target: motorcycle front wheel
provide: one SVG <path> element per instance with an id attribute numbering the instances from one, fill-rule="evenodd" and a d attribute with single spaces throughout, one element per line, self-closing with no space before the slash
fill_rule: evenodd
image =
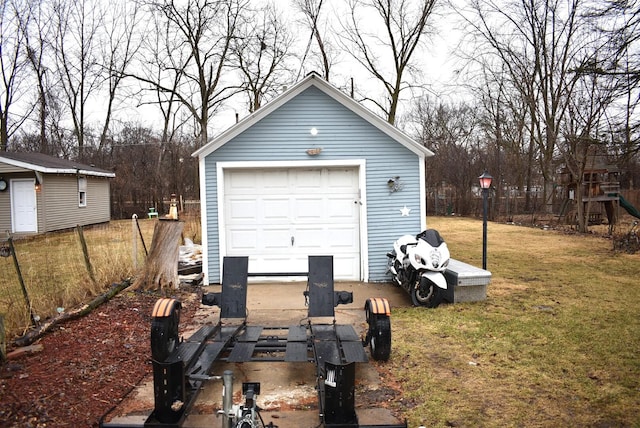
<path id="1" fill-rule="evenodd" d="M 430 308 L 434 308 L 438 307 L 444 298 L 444 294 L 442 289 L 429 281 L 425 281 L 425 284 L 419 285 L 413 287 L 411 293 L 412 302 L 414 306 L 422 306 Z"/>

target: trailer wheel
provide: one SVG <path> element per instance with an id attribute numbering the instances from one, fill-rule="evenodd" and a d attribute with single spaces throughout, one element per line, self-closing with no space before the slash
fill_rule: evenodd
<path id="1" fill-rule="evenodd" d="M 372 357 L 378 361 L 386 361 L 389 359 L 391 351 L 391 332 L 390 317 L 383 315 L 375 315 L 371 314 L 369 319 L 370 325 L 370 348 Z"/>
<path id="2" fill-rule="evenodd" d="M 151 345 L 152 357 L 154 360 L 162 362 L 176 349 L 179 343 L 178 329 L 179 323 L 181 306 L 180 302 L 174 299 L 161 299 L 156 302 L 152 316 L 151 335 Z"/>

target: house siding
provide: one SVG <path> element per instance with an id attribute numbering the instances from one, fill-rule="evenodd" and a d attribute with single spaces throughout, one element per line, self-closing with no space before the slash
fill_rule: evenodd
<path id="1" fill-rule="evenodd" d="M 206 195 L 208 278 L 213 281 L 220 277 L 220 245 L 218 225 L 217 162 L 257 161 L 326 161 L 365 160 L 366 176 L 366 209 L 369 281 L 386 281 L 387 252 L 396 238 L 405 233 L 416 234 L 421 227 L 420 208 L 420 157 L 317 88 L 312 86 L 297 96 L 209 155 L 204 160 Z M 387 184 L 389 178 L 400 176 L 403 186 L 400 191 L 391 192 Z M 306 154 L 306 150 L 315 147 L 322 148 L 320 155 L 311 157 Z M 409 216 L 401 216 L 401 209 L 406 206 L 410 211 Z M 319 134 L 312 136 L 309 132 L 312 127 L 317 128 Z"/>
<path id="2" fill-rule="evenodd" d="M 85 207 L 79 207 L 77 176 L 73 175 L 52 175 L 46 174 L 44 178 L 41 191 L 38 200 L 39 226 L 42 225 L 42 231 L 50 231 L 110 221 L 110 200 L 108 179 L 102 178 L 87 177 L 87 203 Z"/>
<path id="3" fill-rule="evenodd" d="M 11 221 L 11 205 L 10 192 L 9 187 L 7 190 L 0 192 L 0 232 L 8 231 L 12 230 Z M 4 178 L 9 182 L 8 176 Z"/>

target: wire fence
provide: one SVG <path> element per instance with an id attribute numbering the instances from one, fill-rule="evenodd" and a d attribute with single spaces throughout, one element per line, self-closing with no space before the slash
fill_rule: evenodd
<path id="1" fill-rule="evenodd" d="M 33 325 L 86 302 L 96 295 L 102 293 L 112 285 L 132 276 L 145 260 L 145 243 L 148 248 L 153 235 L 153 228 L 157 220 L 142 219 L 114 221 L 109 223 L 28 237 L 8 236 L 0 244 L 0 309 L 7 338 L 23 335 Z"/>

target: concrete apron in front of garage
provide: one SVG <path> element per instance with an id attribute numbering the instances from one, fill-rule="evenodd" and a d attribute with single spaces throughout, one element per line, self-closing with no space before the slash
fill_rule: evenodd
<path id="1" fill-rule="evenodd" d="M 317 399 L 315 367 L 312 363 L 260 362 L 240 363 L 214 363 L 212 375 L 222 375 L 225 370 L 231 370 L 234 375 L 234 404 L 241 403 L 241 382 L 261 382 L 261 392 L 257 400 L 265 424 L 271 423 L 282 428 L 317 428 L 320 422 Z M 249 284 L 247 298 L 247 325 L 285 326 L 307 322 L 307 311 L 303 294 L 307 283 L 291 282 L 281 283 Z M 392 308 L 411 306 L 410 297 L 400 288 L 389 284 L 350 282 L 335 282 L 335 291 L 353 291 L 354 303 L 335 308 L 337 324 L 352 324 L 363 338 L 367 327 L 364 314 L 364 302 L 371 297 L 384 297 L 388 299 Z M 361 425 L 395 424 L 400 422 L 385 408 L 376 404 L 372 397 L 384 397 L 385 382 L 372 364 L 361 363 L 356 365 L 356 412 Z M 183 425 L 192 428 L 221 426 L 221 419 L 216 419 L 216 413 L 222 406 L 222 381 L 211 380 L 205 383 Z M 142 422 L 153 409 L 153 383 L 151 377 L 128 396 L 117 412 L 122 416 L 128 413 L 135 419 Z M 218 323 L 220 308 L 201 305 L 194 319 L 194 324 L 182 334 L 187 338 L 205 323 Z M 332 318 L 314 319 L 313 323 L 332 323 Z M 205 287 L 205 292 L 221 290 L 219 286 Z M 393 313 L 390 322 L 393 329 Z M 392 359 L 394 350 L 392 341 Z"/>

